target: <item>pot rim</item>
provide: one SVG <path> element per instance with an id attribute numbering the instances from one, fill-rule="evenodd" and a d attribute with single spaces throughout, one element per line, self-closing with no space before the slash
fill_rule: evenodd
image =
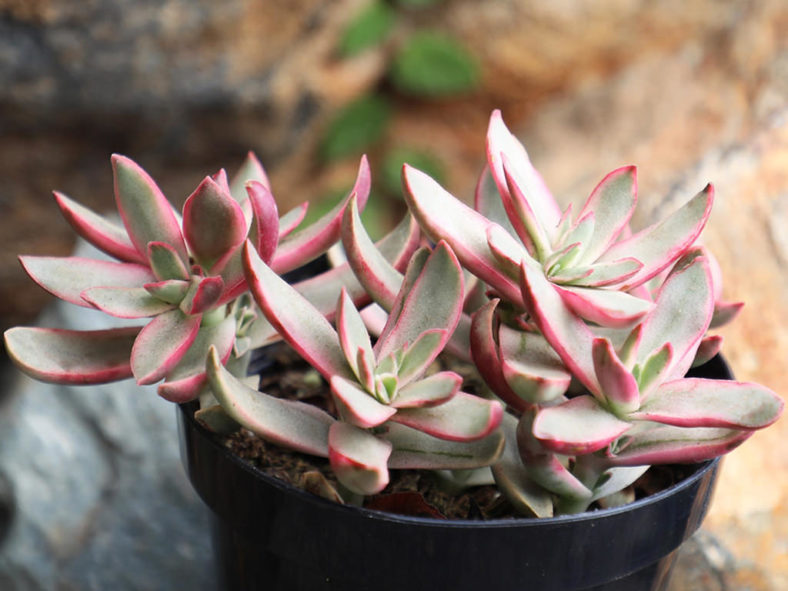
<path id="1" fill-rule="evenodd" d="M 611 517 L 651 506 L 691 486 L 709 472 L 717 468 L 721 462 L 721 457 L 694 464 L 698 468 L 691 475 L 665 489 L 641 499 L 617 507 L 588 511 L 578 514 L 540 518 L 534 517 L 521 517 L 499 518 L 484 520 L 460 519 L 443 519 L 427 517 L 402 515 L 353 505 L 343 505 L 315 495 L 268 474 L 229 450 L 218 441 L 215 435 L 201 425 L 194 417 L 194 412 L 197 402 L 178 404 L 178 410 L 193 428 L 234 465 L 250 473 L 283 492 L 294 495 L 303 502 L 311 504 L 322 505 L 327 509 L 392 522 L 430 527 L 453 528 L 494 528 L 563 526 Z"/>

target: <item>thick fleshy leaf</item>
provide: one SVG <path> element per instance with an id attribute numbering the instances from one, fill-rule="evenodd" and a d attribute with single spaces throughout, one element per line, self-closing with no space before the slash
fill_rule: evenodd
<path id="1" fill-rule="evenodd" d="M 113 168 L 115 193 L 118 210 L 130 239 L 140 253 L 146 253 L 148 243 L 156 241 L 165 242 L 173 247 L 183 262 L 188 260 L 186 248 L 178 221 L 171 205 L 151 177 L 131 159 L 114 153 L 111 159 Z"/>
<path id="2" fill-rule="evenodd" d="M 499 299 L 493 299 L 474 313 L 472 320 L 469 336 L 473 361 L 483 379 L 496 395 L 509 405 L 518 410 L 523 410 L 529 405 L 513 391 L 503 376 L 496 338 L 497 322 L 495 315 L 495 310 L 499 302 Z"/>
<path id="3" fill-rule="evenodd" d="M 406 384 L 421 376 L 438 356 L 447 340 L 447 331 L 436 329 L 424 331 L 412 344 L 404 348 L 397 373 L 401 386 Z"/>
<path id="4" fill-rule="evenodd" d="M 593 341 L 592 353 L 595 371 L 604 397 L 617 413 L 623 414 L 632 412 L 638 409 L 640 405 L 640 395 L 637 380 L 622 362 L 616 353 L 611 342 L 607 339 L 598 338 Z"/>
<path id="5" fill-rule="evenodd" d="M 734 428 L 751 430 L 765 427 L 773 423 L 781 414 L 784 404 L 781 398 L 771 390 L 757 384 L 696 378 L 684 378 L 662 384 L 641 407 L 639 411 L 629 415 L 631 419 L 645 420 L 683 427 L 707 427 Z"/>
<path id="6" fill-rule="evenodd" d="M 686 266 L 678 265 L 664 282 L 657 296 L 655 308 L 643 322 L 643 331 L 638 353 L 638 362 L 642 363 L 652 354 L 663 347 L 669 341 L 673 348 L 673 361 L 666 375 L 666 379 L 683 377 L 691 366 L 695 352 L 709 325 L 713 311 L 713 289 L 707 262 L 704 257 L 696 257 Z"/>
<path id="7" fill-rule="evenodd" d="M 388 430 L 382 436 L 392 443 L 393 450 L 389 460 L 389 467 L 393 469 L 451 469 L 455 470 L 470 469 L 490 465 L 500 456 L 504 446 L 504 437 L 500 430 L 494 432 L 487 437 L 475 441 L 463 442 L 453 441 L 437 438 L 415 429 L 389 422 L 387 426 Z"/>
<path id="8" fill-rule="evenodd" d="M 635 367 L 636 376 L 640 390 L 641 400 L 645 400 L 649 396 L 652 389 L 664 381 L 673 359 L 673 347 L 671 343 L 666 343 L 663 347 L 655 352 L 640 365 Z"/>
<path id="9" fill-rule="evenodd" d="M 393 416 L 391 420 L 424 432 L 435 437 L 455 441 L 470 441 L 482 438 L 488 435 L 499 426 L 504 410 L 499 402 L 485 399 L 469 394 L 458 392 L 448 401 L 438 406 L 410 409 L 401 409 Z"/>
<path id="10" fill-rule="evenodd" d="M 594 336 L 584 322 L 569 309 L 556 289 L 547 279 L 541 271 L 522 264 L 521 269 L 521 284 L 523 296 L 527 309 L 542 334 L 574 376 L 584 384 L 592 394 L 599 395 L 600 388 L 594 372 L 591 349 Z"/>
<path id="11" fill-rule="evenodd" d="M 247 230 L 244 215 L 239 204 L 219 184 L 209 177 L 205 177 L 195 191 L 186 199 L 183 209 L 183 232 L 192 254 L 198 263 L 206 269 L 238 248 L 246 237 Z"/>
<path id="12" fill-rule="evenodd" d="M 422 333 L 435 329 L 445 331 L 439 347 L 443 347 L 456 326 L 462 311 L 464 288 L 464 278 L 457 258 L 445 242 L 441 241 L 430 254 L 414 282 L 409 285 L 404 284 L 400 294 L 401 306 L 395 305 L 388 322 L 375 348 L 379 359 L 388 354 L 415 342 Z"/>
<path id="13" fill-rule="evenodd" d="M 523 413 L 516 425 L 516 443 L 519 454 L 530 478 L 546 489 L 565 499 L 577 501 L 587 500 L 592 497 L 592 491 L 581 482 L 569 469 L 565 464 L 565 460 L 548 451 L 544 447 L 533 435 L 533 423 L 537 409 L 535 408 Z"/>
<path id="14" fill-rule="evenodd" d="M 351 198 L 355 196 L 358 204 L 359 210 L 363 210 L 369 196 L 371 181 L 369 165 L 365 155 L 361 160 L 357 178 L 354 186 L 348 196 L 318 220 L 304 229 L 297 230 L 282 239 L 271 262 L 271 267 L 280 274 L 298 267 L 313 259 L 324 252 L 340 238 L 342 217 Z"/>
<path id="15" fill-rule="evenodd" d="M 598 500 L 621 491 L 630 486 L 648 470 L 651 466 L 646 465 L 644 466 L 622 467 L 609 468 L 601 477 L 603 483 L 594 488 L 592 501 Z"/>
<path id="16" fill-rule="evenodd" d="M 173 280 L 188 280 L 191 274 L 185 262 L 171 245 L 163 242 L 154 241 L 148 244 L 147 249 L 149 263 L 152 270 L 155 275 L 160 281 Z"/>
<path id="17" fill-rule="evenodd" d="M 389 482 L 387 463 L 392 450 L 391 443 L 357 427 L 341 422 L 336 422 L 331 425 L 328 436 L 329 446 L 329 461 L 334 472 L 341 483 L 355 494 L 370 495 L 380 492 Z"/>
<path id="18" fill-rule="evenodd" d="M 372 395 L 361 388 L 354 382 L 338 376 L 334 376 L 330 379 L 332 394 L 333 392 L 342 419 L 346 422 L 365 429 L 375 427 L 383 423 L 390 418 L 397 412 L 395 408 L 379 403 Z"/>
<path id="19" fill-rule="evenodd" d="M 524 147 L 515 136 L 510 133 L 503 121 L 500 111 L 496 109 L 491 115 L 487 135 L 487 154 L 489 167 L 498 187 L 500 193 L 509 192 L 504 171 L 503 154 L 508 158 L 507 167 L 526 198 L 539 223 L 550 238 L 561 217 L 560 208 L 545 184 L 541 176 L 533 166 Z"/>
<path id="20" fill-rule="evenodd" d="M 279 241 L 279 220 L 276 202 L 271 192 L 264 184 L 254 181 L 250 181 L 246 188 L 252 208 L 253 219 L 249 237 L 264 262 L 269 263 L 275 252 Z"/>
<path id="21" fill-rule="evenodd" d="M 512 225 L 523 244 L 531 247 L 535 258 L 541 260 L 550 254 L 552 248 L 549 230 L 544 228 L 540 219 L 529 201 L 528 192 L 528 180 L 522 178 L 506 153 L 501 155 L 507 190 L 500 190 L 501 199 L 505 210 Z"/>
<path id="22" fill-rule="evenodd" d="M 692 367 L 700 366 L 709 361 L 721 351 L 723 342 L 723 337 L 719 335 L 710 335 L 712 336 L 707 336 L 702 339 L 692 363 Z"/>
<path id="23" fill-rule="evenodd" d="M 363 320 L 351 300 L 345 289 L 343 287 L 337 307 L 336 325 L 340 343 L 346 359 L 356 376 L 360 379 L 361 375 L 359 371 L 358 360 L 359 349 L 361 349 L 367 360 L 371 361 L 375 359 L 370 338 Z"/>
<path id="24" fill-rule="evenodd" d="M 282 215 L 279 220 L 279 239 L 283 238 L 295 230 L 304 219 L 308 210 L 309 202 L 304 202 Z"/>
<path id="25" fill-rule="evenodd" d="M 182 358 L 195 339 L 200 326 L 201 316 L 186 316 L 178 308 L 155 317 L 140 332 L 131 351 L 131 364 L 133 372 L 138 384 L 142 385 L 155 383 L 166 376 L 178 363 Z"/>
<path id="26" fill-rule="evenodd" d="M 361 282 L 374 301 L 388 309 L 392 307 L 403 280 L 403 275 L 376 247 L 367 233 L 361 221 L 358 211 L 356 198 L 352 197 L 343 217 L 342 226 L 342 241 L 350 265 Z M 417 249 L 419 234 L 418 227 L 410 216 L 408 216 L 410 233 L 405 248 L 411 255 Z"/>
<path id="27" fill-rule="evenodd" d="M 477 181 L 477 184 L 475 189 L 473 205 L 475 210 L 490 221 L 502 227 L 512 237 L 517 236 L 517 233 L 511 223 L 505 210 L 499 193 L 495 181 L 490 173 L 489 166 L 485 166 Z"/>
<path id="28" fill-rule="evenodd" d="M 486 283 L 491 284 L 507 301 L 520 302 L 521 298 L 517 285 L 500 270 L 500 264 L 488 247 L 488 234 L 487 229 L 491 222 L 444 190 L 438 183 L 424 173 L 405 164 L 403 171 L 404 194 L 411 213 L 417 220 L 421 228 L 435 241 L 445 240 L 456 254 L 463 266 Z"/>
<path id="29" fill-rule="evenodd" d="M 626 258 L 621 260 L 610 262 L 595 263 L 585 267 L 576 265 L 561 272 L 551 274 L 551 279 L 558 283 L 571 285 L 601 288 L 620 284 L 636 274 L 644 266 L 641 262 L 633 258 Z"/>
<path id="30" fill-rule="evenodd" d="M 642 428 L 633 430 L 608 452 L 608 461 L 617 466 L 630 466 L 677 463 L 696 463 L 726 454 L 737 447 L 751 435 L 753 431 L 745 431 L 734 429 L 706 428 L 686 428 L 648 423 L 644 423 Z"/>
<path id="31" fill-rule="evenodd" d="M 501 428 L 506 438 L 506 444 L 500 458 L 492 467 L 492 472 L 497 486 L 518 512 L 524 515 L 532 515 L 536 517 L 553 517 L 553 504 L 551 492 L 535 482 L 529 475 L 518 452 L 516 437 L 517 419 L 511 415 L 505 413 Z"/>
<path id="32" fill-rule="evenodd" d="M 715 304 L 713 316 L 709 328 L 711 329 L 715 329 L 725 325 L 733 321 L 741 311 L 744 306 L 744 302 L 732 302 L 716 301 Z"/>
<path id="33" fill-rule="evenodd" d="M 173 309 L 173 305 L 155 297 L 142 287 L 121 288 L 113 287 L 93 287 L 82 292 L 82 298 L 92 306 L 113 317 L 133 319 L 156 316 Z"/>
<path id="34" fill-rule="evenodd" d="M 547 450 L 567 455 L 588 454 L 603 448 L 631 428 L 632 424 L 619 419 L 614 415 L 600 406 L 596 399 L 587 395 L 580 395 L 560 405 L 541 409 L 536 416 L 533 423 L 533 434 Z"/>
<path id="35" fill-rule="evenodd" d="M 194 399 L 199 393 L 207 378 L 205 360 L 212 346 L 215 350 L 219 361 L 223 364 L 227 362 L 233 350 L 236 324 L 234 317 L 229 316 L 214 326 L 202 326 L 199 331 L 193 343 L 180 361 L 166 377 L 166 381 L 159 385 L 157 390 L 159 395 L 172 402 L 181 403 Z"/>
<path id="36" fill-rule="evenodd" d="M 713 188 L 709 184 L 705 189 L 664 220 L 634 235 L 611 246 L 600 258 L 600 262 L 610 262 L 625 258 L 634 258 L 645 265 L 620 288 L 624 290 L 639 285 L 656 275 L 675 261 L 693 244 L 700 234 L 710 214 L 713 201 Z"/>
<path id="37" fill-rule="evenodd" d="M 96 384 L 119 380 L 131 377 L 130 356 L 134 340 L 140 330 L 139 326 L 96 331 L 76 331 L 30 327 L 16 327 L 6 331 L 4 335 L 6 353 L 23 372 L 40 381 L 64 384 Z"/>
<path id="38" fill-rule="evenodd" d="M 423 379 L 406 385 L 400 388 L 391 406 L 398 409 L 427 407 L 441 405 L 458 393 L 462 383 L 462 379 L 458 374 L 448 371 L 443 371 L 431 375 Z"/>
<path id="39" fill-rule="evenodd" d="M 654 302 L 631 295 L 625 292 L 584 287 L 568 286 L 554 286 L 565 304 L 578 316 L 601 326 L 616 328 L 624 328 L 630 326 L 645 317 L 654 307 Z"/>
<path id="40" fill-rule="evenodd" d="M 243 204 L 247 199 L 246 184 L 250 181 L 257 181 L 270 190 L 271 185 L 263 166 L 253 152 L 249 151 L 239 170 L 235 174 L 230 182 L 229 190 L 233 198 L 239 203 Z"/>
<path id="41" fill-rule="evenodd" d="M 501 226 L 495 225 L 490 225 L 487 230 L 487 237 L 489 249 L 499 264 L 499 270 L 514 282 L 519 276 L 519 269 L 524 260 L 530 262 L 527 252 L 523 246 L 513 237 L 507 233 Z M 521 303 L 518 299 L 515 303 Z"/>
<path id="42" fill-rule="evenodd" d="M 182 280 L 168 280 L 144 284 L 143 287 L 146 291 L 155 297 L 165 302 L 172 304 L 178 304 L 185 296 L 189 290 L 190 282 Z"/>
<path id="43" fill-rule="evenodd" d="M 248 281 L 255 299 L 268 320 L 291 346 L 328 380 L 335 375 L 344 377 L 352 381 L 355 377 L 344 356 L 337 333 L 325 317 L 306 299 L 262 261 L 248 241 L 244 247 L 244 264 Z"/>
<path id="44" fill-rule="evenodd" d="M 65 219 L 80 236 L 99 249 L 108 254 L 123 261 L 147 264 L 147 259 L 144 251 L 138 251 L 129 238 L 125 228 L 112 222 L 81 205 L 59 192 L 54 192 L 55 199 Z"/>
<path id="45" fill-rule="evenodd" d="M 57 297 L 71 303 L 85 307 L 90 306 L 81 296 L 84 290 L 94 287 L 139 287 L 156 279 L 147 267 L 136 263 L 124 263 L 76 257 L 54 257 L 20 256 L 19 260 L 27 274 L 40 286 Z"/>
<path id="46" fill-rule="evenodd" d="M 593 191 L 577 216 L 579 220 L 589 213 L 593 211 L 595 221 L 593 234 L 589 239 L 585 240 L 581 262 L 589 264 L 595 261 L 619 236 L 628 223 L 634 211 L 637 201 L 637 181 L 636 166 L 627 166 L 615 170 L 606 175 Z"/>
<path id="47" fill-rule="evenodd" d="M 329 457 L 328 443 L 330 426 L 336 422 L 330 415 L 314 406 L 300 402 L 277 398 L 250 388 L 231 374 L 222 364 L 217 353 L 214 349 L 208 357 L 206 369 L 211 388 L 222 407 L 234 420 L 266 440 L 293 450 L 322 457 Z"/>
<path id="48" fill-rule="evenodd" d="M 191 315 L 201 314 L 215 307 L 223 293 L 224 283 L 221 277 L 217 276 L 210 276 L 212 277 L 193 278 L 189 290 L 179 305 L 184 314 Z"/>

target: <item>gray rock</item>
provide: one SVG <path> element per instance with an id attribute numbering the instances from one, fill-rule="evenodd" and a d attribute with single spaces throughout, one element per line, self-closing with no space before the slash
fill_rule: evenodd
<path id="1" fill-rule="evenodd" d="M 66 590 L 169 591 L 173 589 L 213 590 L 213 562 L 209 536 L 208 511 L 193 491 L 183 471 L 179 457 L 174 405 L 159 398 L 154 389 L 137 387 L 131 380 L 95 387 L 70 387 L 40 384 L 16 372 L 0 408 L 0 506 L 14 509 L 0 552 L 0 590 L 9 591 Z M 108 319 L 90 310 L 59 304 L 45 313 L 41 325 L 87 329 L 106 327 Z M 0 509 L 0 536 L 7 513 Z"/>

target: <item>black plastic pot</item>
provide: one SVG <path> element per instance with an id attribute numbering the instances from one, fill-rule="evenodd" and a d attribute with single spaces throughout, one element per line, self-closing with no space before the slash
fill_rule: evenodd
<path id="1" fill-rule="evenodd" d="M 656 591 L 665 589 L 678 547 L 697 529 L 707 512 L 720 460 L 700 464 L 690 477 L 659 493 L 623 507 L 547 519 L 515 519 L 486 521 L 446 520 L 402 516 L 335 504 L 297 489 L 267 475 L 230 453 L 193 419 L 194 405 L 182 405 L 178 412 L 182 459 L 192 483 L 213 514 L 215 548 L 221 569 L 219 588 L 234 591 L 268 590 L 354 590 L 396 591 L 443 590 Z M 706 377 L 731 379 L 730 371 L 720 358 L 713 359 L 700 373 Z"/>

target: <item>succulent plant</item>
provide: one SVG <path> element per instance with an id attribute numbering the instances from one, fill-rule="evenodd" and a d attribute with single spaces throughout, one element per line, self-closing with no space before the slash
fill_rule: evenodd
<path id="1" fill-rule="evenodd" d="M 317 369 L 329 384 L 336 417 L 307 405 L 257 393 L 222 369 L 215 354 L 210 370 L 212 388 L 220 404 L 236 421 L 265 438 L 314 455 L 327 457 L 340 483 L 351 492 L 363 495 L 376 494 L 389 483 L 388 468 L 464 469 L 490 465 L 502 449 L 502 435 L 495 431 L 503 416 L 500 403 L 460 391 L 462 378 L 453 371 L 427 372 L 450 337 L 458 321 L 463 301 L 463 274 L 456 257 L 443 242 L 431 251 L 422 247 L 410 261 L 391 313 L 374 347 L 361 315 L 343 290 L 336 307 L 336 331 L 321 313 L 282 279 L 247 245 L 244 260 L 252 292 L 262 311 L 289 344 Z"/>
<path id="2" fill-rule="evenodd" d="M 265 171 L 251 152 L 231 185 L 224 170 L 205 178 L 184 203 L 182 216 L 176 212 L 151 177 L 131 159 L 116 154 L 112 158 L 115 198 L 122 225 L 101 216 L 56 191 L 55 200 L 65 218 L 80 236 L 115 260 L 74 257 L 20 256 L 25 271 L 42 287 L 65 301 L 127 319 L 151 318 L 144 327 L 124 327 L 98 331 L 77 331 L 30 327 L 16 327 L 5 333 L 6 350 L 22 369 L 37 379 L 62 383 L 92 384 L 133 377 L 142 385 L 165 380 L 157 387 L 161 396 L 180 403 L 196 397 L 205 382 L 205 358 L 212 345 L 224 363 L 233 355 L 239 357 L 276 333 L 258 316 L 248 292 L 241 259 L 242 247 L 247 239 L 258 254 L 282 274 L 299 266 L 325 252 L 338 238 L 341 216 L 347 200 L 308 227 L 298 228 L 306 212 L 306 203 L 280 218 Z M 348 268 L 335 270 L 317 289 L 308 281 L 301 288 L 318 299 L 326 294 L 326 284 L 333 284 L 337 293 L 344 277 L 353 277 Z M 352 193 L 357 201 L 365 202 L 369 192 L 369 168 L 364 158 Z M 407 236 L 401 231 L 399 246 L 406 247 Z M 365 298 L 359 287 L 354 288 L 356 298 Z"/>
<path id="3" fill-rule="evenodd" d="M 367 160 L 362 158 L 355 185 L 345 200 L 313 224 L 302 228 L 305 204 L 280 218 L 264 170 L 251 153 L 231 184 L 223 170 L 203 180 L 178 215 L 146 172 L 123 155 L 112 157 L 119 225 L 56 193 L 58 206 L 77 233 L 116 261 L 69 257 L 20 257 L 31 278 L 61 299 L 123 318 L 150 319 L 145 326 L 86 332 L 24 327 L 6 331 L 6 347 L 13 360 L 36 379 L 69 383 L 95 383 L 131 377 L 141 384 L 159 382 L 158 394 L 176 403 L 201 398 L 200 420 L 217 428 L 243 426 L 269 441 L 305 454 L 328 458 L 346 499 L 380 492 L 389 482 L 389 469 L 411 468 L 463 473 L 455 482 L 494 482 L 517 511 L 538 516 L 585 511 L 594 501 L 605 507 L 631 499 L 630 485 L 654 463 L 693 463 L 726 453 L 780 416 L 784 403 L 775 393 L 759 384 L 685 377 L 688 371 L 719 353 L 722 337 L 708 331 L 733 319 L 743 304 L 723 301 L 720 265 L 698 240 L 713 203 L 710 184 L 664 220 L 636 233 L 629 226 L 638 197 L 635 167 L 618 168 L 599 182 L 577 215 L 561 209 L 497 110 L 492 114 L 487 136 L 487 171 L 477 187 L 473 208 L 462 203 L 424 173 L 404 165 L 403 184 L 410 215 L 375 244 L 359 219 L 372 185 Z M 322 406 L 260 392 L 247 373 L 250 350 L 280 339 L 300 354 L 326 380 Z M 344 257 L 332 252 L 333 268 L 291 285 L 281 276 L 325 252 L 341 240 Z M 465 385 L 450 358 L 471 364 L 479 375 L 478 385 Z M 319 478 L 311 487 L 336 496 Z"/>

